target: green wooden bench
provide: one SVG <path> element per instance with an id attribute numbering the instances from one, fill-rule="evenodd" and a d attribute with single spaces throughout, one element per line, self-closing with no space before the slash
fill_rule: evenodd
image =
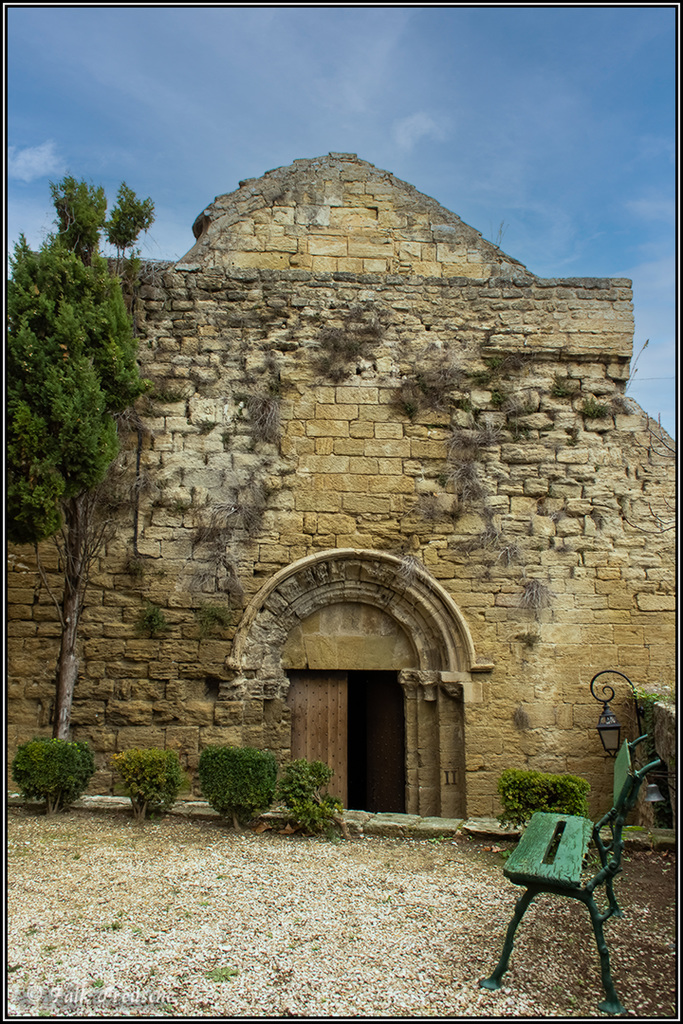
<path id="1" fill-rule="evenodd" d="M 609 955 L 602 926 L 612 916 L 623 917 L 613 890 L 614 877 L 620 872 L 623 846 L 622 832 L 626 817 L 635 804 L 640 787 L 647 773 L 663 764 L 657 759 L 637 771 L 632 763 L 636 746 L 648 737 L 642 736 L 632 743 L 625 742 L 616 758 L 614 771 L 613 806 L 607 814 L 595 824 L 587 818 L 562 814 L 538 812 L 533 815 L 517 846 L 504 867 L 504 874 L 512 883 L 525 887 L 525 891 L 516 904 L 513 917 L 509 925 L 500 959 L 491 976 L 478 982 L 481 987 L 492 990 L 500 988 L 502 976 L 507 969 L 517 927 L 531 902 L 541 892 L 580 900 L 589 910 L 600 958 L 602 981 L 607 999 L 598 1005 L 602 1011 L 613 1015 L 626 1012 L 616 993 L 610 971 Z M 590 880 L 582 884 L 583 862 L 592 839 L 600 859 L 600 868 Z M 606 912 L 601 912 L 594 899 L 594 892 L 604 885 L 608 906 Z M 607 828 L 608 832 L 604 837 L 600 834 Z"/>

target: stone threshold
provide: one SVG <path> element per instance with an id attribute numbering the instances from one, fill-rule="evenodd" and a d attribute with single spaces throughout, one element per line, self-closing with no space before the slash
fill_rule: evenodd
<path id="1" fill-rule="evenodd" d="M 469 836 L 502 840 L 517 840 L 521 830 L 511 826 L 502 826 L 496 818 L 490 817 L 464 819 L 458 818 L 422 817 L 415 815 L 390 812 L 373 813 L 360 810 L 347 810 L 342 814 L 352 836 L 370 835 L 399 838 L 444 839 L 460 834 Z M 623 834 L 627 847 L 636 849 L 675 848 L 675 830 L 627 826 Z M 131 804 L 127 797 L 102 795 L 83 797 L 72 804 L 70 809 L 95 811 L 130 812 Z M 205 800 L 180 800 L 167 813 L 171 816 L 202 819 L 221 819 Z M 23 800 L 18 793 L 8 795 L 8 806 L 21 806 L 38 811 L 44 805 Z M 285 822 L 285 817 L 276 811 L 268 811 L 259 817 L 265 823 Z"/>

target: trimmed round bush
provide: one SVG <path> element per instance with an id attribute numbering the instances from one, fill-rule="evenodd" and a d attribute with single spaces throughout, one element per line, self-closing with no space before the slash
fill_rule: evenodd
<path id="1" fill-rule="evenodd" d="M 276 789 L 276 797 L 285 807 L 289 813 L 289 819 L 309 832 L 317 833 L 330 831 L 333 822 L 343 828 L 342 809 L 341 801 L 329 795 L 326 789 L 334 773 L 328 765 L 321 761 L 309 761 L 305 759 L 296 759 L 285 766 Z"/>
<path id="2" fill-rule="evenodd" d="M 540 811 L 582 816 L 588 817 L 587 795 L 590 789 L 590 783 L 581 777 L 573 775 L 557 775 L 535 771 L 508 769 L 501 774 L 498 784 L 498 790 L 503 806 L 503 814 L 499 816 L 502 823 L 509 822 L 515 825 L 524 825 L 536 811 Z"/>
<path id="3" fill-rule="evenodd" d="M 221 816 L 232 818 L 235 828 L 245 823 L 269 807 L 273 801 L 277 775 L 277 763 L 274 755 L 268 751 L 262 751 L 251 747 L 211 746 L 204 749 L 200 756 L 198 770 L 202 791 L 208 802 Z"/>
<path id="4" fill-rule="evenodd" d="M 176 751 L 156 748 L 134 748 L 114 755 L 110 763 L 122 779 L 126 793 L 131 800 L 135 818 L 141 822 L 147 815 L 165 812 L 176 800 L 184 779 Z"/>
<path id="5" fill-rule="evenodd" d="M 12 778 L 18 784 L 25 799 L 46 801 L 46 814 L 52 814 L 61 808 L 65 808 L 85 792 L 95 770 L 93 754 L 87 742 L 76 742 L 53 738 L 36 738 L 19 746 L 12 763 Z"/>

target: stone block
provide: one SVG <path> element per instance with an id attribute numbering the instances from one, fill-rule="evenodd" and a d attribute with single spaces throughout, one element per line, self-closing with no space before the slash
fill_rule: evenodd
<path id="1" fill-rule="evenodd" d="M 406 438 L 396 439 L 385 438 L 387 439 L 372 438 L 365 441 L 364 454 L 370 457 L 376 457 L 400 459 L 409 458 L 411 455 L 411 446 L 415 443 Z"/>
<path id="2" fill-rule="evenodd" d="M 199 747 L 200 751 L 209 746 L 223 745 L 232 746 L 243 746 L 243 741 L 242 726 L 215 725 L 210 727 L 202 727 L 199 731 Z"/>
<path id="3" fill-rule="evenodd" d="M 637 415 L 616 415 L 614 420 L 617 431 L 618 430 L 626 432 L 640 432 L 643 428 L 643 421 L 641 416 Z"/>
<path id="4" fill-rule="evenodd" d="M 132 726 L 118 727 L 114 730 L 116 738 L 116 751 L 118 752 L 138 747 L 158 747 L 164 749 L 165 731 L 161 728 L 156 728 Z"/>
<path id="5" fill-rule="evenodd" d="M 440 278 L 444 273 L 444 269 L 439 261 L 415 260 L 410 261 L 410 273 L 419 277 L 432 278 Z"/>
<path id="6" fill-rule="evenodd" d="M 230 252 L 229 263 L 236 268 L 254 268 L 276 270 L 283 270 L 288 268 L 290 264 L 290 258 L 288 253 L 237 251 Z"/>
<path id="7" fill-rule="evenodd" d="M 356 405 L 357 406 L 376 405 L 379 397 L 379 389 L 375 386 L 339 386 L 335 388 L 335 403 L 342 406 Z"/>
<path id="8" fill-rule="evenodd" d="M 123 728 L 133 726 L 148 726 L 153 724 L 153 707 L 151 701 L 115 700 L 107 701 L 106 710 L 106 723 L 108 727 Z"/>
<path id="9" fill-rule="evenodd" d="M 364 442 L 362 438 L 336 438 L 333 444 L 333 454 L 339 455 L 362 456 L 364 451 Z"/>
<path id="10" fill-rule="evenodd" d="M 394 251 L 393 240 L 379 236 L 373 239 L 369 234 L 367 237 L 357 236 L 351 236 L 348 240 L 348 253 L 349 257 L 358 257 L 364 260 L 386 260 L 392 258 Z M 383 268 L 386 269 L 386 262 Z"/>
<path id="11" fill-rule="evenodd" d="M 352 208 L 338 207 L 330 210 L 330 227 L 346 234 L 360 230 L 377 230 L 378 222 L 378 211 L 376 207 L 371 208 L 357 207 Z"/>
<path id="12" fill-rule="evenodd" d="M 360 274 L 364 272 L 364 265 L 366 261 L 357 258 L 343 257 L 339 257 L 337 261 L 337 268 L 339 272 L 351 273 L 354 274 Z"/>
<path id="13" fill-rule="evenodd" d="M 505 444 L 501 445 L 501 462 L 511 464 L 530 464 L 542 462 L 547 458 L 548 454 L 547 449 L 543 446 L 527 443 L 525 444 Z"/>
<path id="14" fill-rule="evenodd" d="M 358 416 L 358 403 L 346 404 L 339 402 L 332 404 L 317 404 L 313 411 L 314 419 L 331 420 L 347 420 L 349 421 L 356 420 Z"/>
<path id="15" fill-rule="evenodd" d="M 335 453 L 335 439 L 330 436 L 323 436 L 315 439 L 315 448 L 314 455 L 331 455 Z"/>
<path id="16" fill-rule="evenodd" d="M 299 487 L 295 495 L 295 508 L 303 512 L 336 511 L 342 508 L 342 496 L 333 489 L 331 484 L 327 487 L 312 489 Z"/>
<path id="17" fill-rule="evenodd" d="M 243 720 L 244 711 L 242 703 L 238 701 L 231 701 L 217 700 L 214 706 L 214 722 L 216 726 L 227 727 L 227 726 L 234 727 L 240 726 Z"/>
<path id="18" fill-rule="evenodd" d="M 311 473 L 318 475 L 333 474 L 347 474 L 349 471 L 349 457 L 345 456 L 325 455 L 327 456 L 307 455 L 300 460 L 300 469 L 307 470 Z"/>
<path id="19" fill-rule="evenodd" d="M 354 528 L 355 523 L 352 517 L 348 515 L 320 513 L 318 517 L 318 528 L 321 532 L 338 534 L 351 532 Z"/>
<path id="20" fill-rule="evenodd" d="M 88 742 L 96 755 L 101 754 L 110 755 L 116 751 L 116 735 L 114 731 L 94 725 L 76 725 L 72 721 L 73 729 L 73 738 L 78 742 Z"/>
<path id="21" fill-rule="evenodd" d="M 331 209 L 328 205 L 304 205 L 296 206 L 294 214 L 294 223 L 307 227 L 326 227 L 330 226 Z"/>
<path id="22" fill-rule="evenodd" d="M 179 727 L 173 726 L 168 726 L 165 731 L 165 745 L 167 749 L 173 749 L 183 754 L 192 753 L 197 753 L 199 749 L 199 728 L 192 726 L 183 726 Z"/>
<path id="23" fill-rule="evenodd" d="M 636 600 L 639 611 L 650 612 L 675 611 L 676 607 L 676 600 L 674 594 L 650 593 L 642 592 L 636 594 Z"/>
<path id="24" fill-rule="evenodd" d="M 306 431 L 308 436 L 317 437 L 347 437 L 349 434 L 349 422 L 345 419 L 316 419 L 306 423 Z"/>
<path id="25" fill-rule="evenodd" d="M 314 274 L 330 274 L 336 272 L 338 269 L 338 259 L 334 257 L 314 256 L 311 259 L 311 268 Z"/>
<path id="26" fill-rule="evenodd" d="M 405 464 L 400 458 L 381 458 L 377 460 L 378 466 L 378 471 L 380 475 L 400 475 L 405 471 Z M 420 475 L 417 472 L 413 475 Z"/>
<path id="27" fill-rule="evenodd" d="M 342 502 L 343 510 L 351 514 L 363 515 L 388 514 L 391 510 L 391 502 L 389 497 L 385 496 L 379 496 L 372 494 L 358 494 L 348 493 L 343 495 Z"/>
<path id="28" fill-rule="evenodd" d="M 328 256 L 335 257 L 351 255 L 351 256 L 358 255 L 357 253 L 349 253 L 347 239 L 343 237 L 312 236 L 308 240 L 308 252 L 313 256 Z"/>
<path id="29" fill-rule="evenodd" d="M 353 474 L 368 475 L 376 475 L 380 471 L 377 458 L 355 457 L 351 457 L 349 461 L 349 472 Z"/>
<path id="30" fill-rule="evenodd" d="M 403 438 L 403 426 L 399 423 L 379 423 L 375 424 L 374 433 L 375 438 L 384 440 L 388 439 L 397 440 Z"/>

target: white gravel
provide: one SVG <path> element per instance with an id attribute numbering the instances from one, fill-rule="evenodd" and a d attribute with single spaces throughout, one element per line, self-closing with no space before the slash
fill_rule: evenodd
<path id="1" fill-rule="evenodd" d="M 481 842 L 359 838 L 337 843 L 309 837 L 234 832 L 217 823 L 168 819 L 139 826 L 128 817 L 72 813 L 50 819 L 12 810 L 9 817 L 9 1016 L 133 1017 L 499 1017 L 598 1016 L 596 1005 L 602 994 L 596 961 L 594 978 L 578 977 L 563 923 L 575 909 L 585 916 L 586 945 L 593 939 L 584 909 L 555 900 L 551 919 L 532 905 L 518 939 L 505 987 L 495 994 L 481 990 L 476 982 L 494 967 L 518 891 L 503 879 L 499 849 Z"/>

